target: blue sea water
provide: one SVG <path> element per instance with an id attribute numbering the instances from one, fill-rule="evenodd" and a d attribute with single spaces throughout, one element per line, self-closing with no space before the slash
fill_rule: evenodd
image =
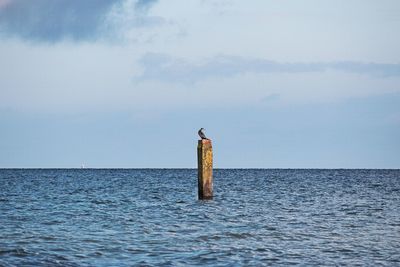
<path id="1" fill-rule="evenodd" d="M 0 266 L 238 266 L 285 266 L 289 265 L 316 266 L 358 265 L 367 266 L 400 266 L 400 170 L 294 170 L 272 169 L 226 169 L 214 170 L 214 200 L 200 202 L 197 198 L 197 171 L 192 169 L 4 169 L 0 171 Z"/>

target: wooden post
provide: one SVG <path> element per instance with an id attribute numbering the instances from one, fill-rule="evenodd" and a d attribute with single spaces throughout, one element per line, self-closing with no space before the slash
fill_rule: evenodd
<path id="1" fill-rule="evenodd" d="M 198 140 L 197 155 L 198 153 L 198 199 L 213 199 L 213 172 L 212 168 L 213 162 L 212 144 L 211 140 L 208 139 Z"/>

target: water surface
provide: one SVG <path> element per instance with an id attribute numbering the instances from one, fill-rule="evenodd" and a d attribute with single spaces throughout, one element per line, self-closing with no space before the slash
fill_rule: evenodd
<path id="1" fill-rule="evenodd" d="M 197 172 L 193 169 L 48 169 L 18 170 L 0 170 L 0 266 L 124 266 L 141 265 L 186 266 L 190 265 L 211 266 L 256 266 L 265 265 L 284 266 L 295 264 L 307 266 L 326 265 L 400 266 L 400 170 L 296 170 L 268 169 L 214 170 L 214 201 L 197 201 Z"/>

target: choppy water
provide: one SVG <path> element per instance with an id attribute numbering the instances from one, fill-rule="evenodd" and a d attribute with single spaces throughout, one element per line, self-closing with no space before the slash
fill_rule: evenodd
<path id="1" fill-rule="evenodd" d="M 213 201 L 197 201 L 197 170 L 184 169 L 108 170 L 0 170 L 0 266 L 121 266 L 144 265 L 182 266 L 193 265 L 223 266 L 280 265 L 299 264 L 304 266 L 319 265 L 335 265 L 400 266 L 400 170 L 214 170 L 214 180 L 215 196 Z"/>

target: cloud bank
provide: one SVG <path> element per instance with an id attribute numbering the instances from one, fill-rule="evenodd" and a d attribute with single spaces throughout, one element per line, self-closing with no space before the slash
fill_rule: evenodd
<path id="1" fill-rule="evenodd" d="M 199 63 L 190 62 L 183 59 L 174 58 L 164 54 L 148 53 L 141 58 L 140 63 L 143 69 L 142 74 L 135 78 L 139 81 L 158 80 L 158 81 L 178 83 L 193 83 L 212 78 L 226 78 L 248 73 L 302 73 L 335 71 L 365 75 L 381 78 L 395 76 L 400 76 L 400 64 L 365 63 L 361 62 L 344 61 L 330 62 L 305 62 L 283 63 L 270 60 L 239 57 L 238 56 L 220 55 L 209 59 Z"/>
<path id="2" fill-rule="evenodd" d="M 108 17 L 113 8 L 131 1 L 127 0 L 90 0 L 80 1 L 60 0 L 56 1 L 52 0 L 0 0 L 0 33 L 2 37 L 19 37 L 26 40 L 46 42 L 56 42 L 65 39 L 80 41 L 95 40 L 107 34 L 109 30 L 114 30 L 108 21 Z M 147 11 L 150 6 L 154 4 L 157 0 L 139 0 L 134 2 L 135 12 L 140 12 Z"/>

